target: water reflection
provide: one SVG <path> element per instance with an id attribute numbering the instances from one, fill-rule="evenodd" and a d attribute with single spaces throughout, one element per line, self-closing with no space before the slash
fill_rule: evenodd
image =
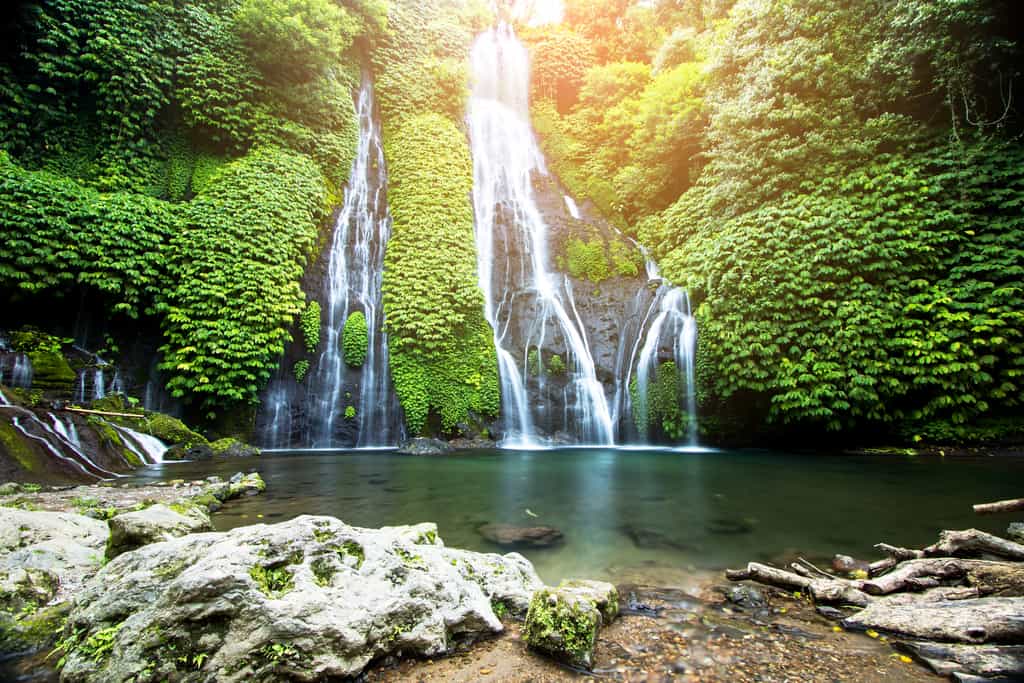
<path id="1" fill-rule="evenodd" d="M 686 453 L 592 448 L 541 452 L 485 451 L 421 458 L 377 452 L 273 454 L 261 458 L 167 465 L 141 471 L 141 478 L 200 477 L 256 468 L 269 483 L 266 495 L 229 504 L 214 520 L 223 529 L 263 521 L 279 521 L 303 514 L 333 515 L 355 525 L 372 527 L 435 521 L 448 545 L 491 552 L 504 550 L 481 537 L 476 529 L 487 523 L 555 527 L 564 533 L 564 542 L 551 548 L 523 550 L 548 582 L 568 576 L 669 578 L 690 572 L 777 558 L 788 552 L 824 556 L 837 552 L 873 557 L 872 544 L 882 541 L 908 546 L 929 544 L 941 528 L 972 527 L 1001 532 L 1007 524 L 1005 519 L 974 517 L 971 503 L 1014 496 L 1024 476 L 1024 458 L 952 458 L 856 457 L 755 452 Z"/>

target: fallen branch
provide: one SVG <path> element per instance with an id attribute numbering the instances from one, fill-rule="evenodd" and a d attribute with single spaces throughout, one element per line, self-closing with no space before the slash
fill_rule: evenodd
<path id="1" fill-rule="evenodd" d="M 973 506 L 974 512 L 978 514 L 992 514 L 1004 512 L 1009 512 L 1024 511 L 1024 499 L 1010 499 L 991 503 L 981 504 L 977 504 Z"/>
<path id="2" fill-rule="evenodd" d="M 142 419 L 146 419 L 145 414 L 131 413 L 120 413 L 85 409 L 81 408 L 69 407 L 64 410 L 70 412 L 103 416 Z"/>
<path id="3" fill-rule="evenodd" d="M 882 543 L 874 547 L 888 555 L 888 559 L 873 563 L 869 574 L 874 575 L 907 560 L 941 557 L 988 554 L 1013 560 L 1024 560 L 1024 545 L 974 529 L 958 531 L 941 531 L 939 542 L 920 550 L 902 548 Z"/>

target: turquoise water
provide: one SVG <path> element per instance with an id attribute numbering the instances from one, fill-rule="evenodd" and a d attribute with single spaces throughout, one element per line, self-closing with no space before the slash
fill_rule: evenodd
<path id="1" fill-rule="evenodd" d="M 283 521 L 302 514 L 332 515 L 354 525 L 372 527 L 433 521 L 448 545 L 496 553 L 504 550 L 479 536 L 476 528 L 485 523 L 552 526 L 563 532 L 565 541 L 551 548 L 521 550 L 549 583 L 571 575 L 684 586 L 687 577 L 756 560 L 781 560 L 797 554 L 822 560 L 838 552 L 868 558 L 877 557 L 871 546 L 881 541 L 909 547 L 933 543 L 940 529 L 976 527 L 1001 533 L 1012 518 L 974 516 L 971 504 L 1021 495 L 1024 482 L 1024 457 L 939 457 L 807 455 L 760 451 L 682 452 L 586 448 L 549 451 L 478 451 L 438 457 L 409 457 L 387 452 L 302 452 L 269 454 L 259 458 L 153 466 L 140 472 L 139 478 L 186 478 L 258 470 L 269 484 L 265 495 L 229 504 L 214 520 L 219 529 Z"/>

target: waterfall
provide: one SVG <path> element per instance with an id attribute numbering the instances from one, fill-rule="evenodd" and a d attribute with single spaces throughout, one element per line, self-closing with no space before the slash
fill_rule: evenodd
<path id="1" fill-rule="evenodd" d="M 34 374 L 32 364 L 29 358 L 26 354 L 17 354 L 12 369 L 11 387 L 30 388 L 32 384 Z"/>
<path id="2" fill-rule="evenodd" d="M 527 52 L 507 23 L 481 34 L 473 47 L 471 60 L 474 79 L 469 106 L 468 121 L 474 164 L 474 203 L 479 282 L 485 301 L 485 317 L 492 327 L 499 363 L 506 437 L 502 445 L 528 447 L 541 444 L 526 387 L 530 349 L 539 356 L 545 345 L 565 351 L 568 380 L 564 392 L 566 410 L 561 427 L 581 443 L 612 444 L 614 436 L 610 411 L 581 325 L 566 310 L 575 308 L 570 289 L 548 269 L 548 230 L 533 195 L 532 176 L 548 174 L 529 120 L 529 61 Z"/>
<path id="3" fill-rule="evenodd" d="M 400 437 L 400 427 L 395 425 L 398 411 L 391 386 L 387 338 L 382 329 L 383 322 L 381 289 L 385 249 L 390 236 L 391 223 L 386 204 L 386 170 L 380 128 L 376 118 L 372 84 L 365 78 L 357 101 L 360 130 L 357 154 L 352 167 L 343 205 L 334 228 L 325 282 L 325 338 L 322 352 L 310 378 L 307 407 L 309 442 L 318 449 L 345 445 L 339 433 L 348 406 L 356 409 L 357 447 L 377 447 L 394 445 Z M 369 341 L 366 358 L 361 370 L 345 365 L 342 342 L 344 328 L 349 315 L 358 311 L 365 315 Z M 344 393 L 347 374 L 350 379 L 353 372 L 358 372 L 358 400 Z M 281 432 L 281 425 L 271 422 L 268 431 Z M 289 411 L 279 405 L 271 407 L 278 413 Z"/>
<path id="4" fill-rule="evenodd" d="M 647 330 L 636 365 L 636 392 L 639 399 L 637 404 L 632 407 L 634 412 L 638 414 L 640 424 L 647 425 L 647 400 L 651 378 L 660 365 L 662 348 L 670 348 L 677 372 L 681 372 L 684 385 L 684 401 L 688 419 L 687 430 L 688 446 L 698 446 L 698 424 L 695 381 L 695 360 L 697 340 L 697 325 L 692 313 L 688 294 L 684 289 L 663 285 L 652 308 L 657 307 L 657 313 Z M 649 433 L 642 433 L 646 442 Z"/>
<path id="5" fill-rule="evenodd" d="M 55 458 L 68 463 L 89 476 L 100 478 L 122 476 L 103 468 L 85 454 L 83 450 L 62 433 L 62 430 L 57 430 L 27 411 L 21 411 L 18 416 L 12 416 L 11 423 L 14 428 L 27 438 L 42 444 Z M 23 425 L 21 421 L 22 416 L 28 419 L 28 426 Z M 62 449 L 69 451 L 76 457 L 68 457 Z M 40 433 L 35 435 L 29 431 L 29 426 Z"/>
<path id="6" fill-rule="evenodd" d="M 127 427 L 110 423 L 112 427 L 121 435 L 124 445 L 137 456 L 145 464 L 158 464 L 164 462 L 164 456 L 168 449 L 166 445 L 156 437 L 138 432 Z"/>
<path id="7" fill-rule="evenodd" d="M 93 400 L 101 399 L 106 397 L 105 382 L 104 374 L 102 368 L 95 368 L 93 372 L 93 394 L 92 396 Z"/>
<path id="8" fill-rule="evenodd" d="M 81 442 L 74 421 L 69 419 L 66 425 L 54 412 L 49 414 L 53 423 L 54 430 L 66 441 L 77 449 L 81 450 Z"/>

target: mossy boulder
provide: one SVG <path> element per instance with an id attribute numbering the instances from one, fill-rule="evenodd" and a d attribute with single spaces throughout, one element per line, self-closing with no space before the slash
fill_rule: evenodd
<path id="1" fill-rule="evenodd" d="M 559 584 L 559 590 L 570 591 L 576 595 L 590 601 L 598 610 L 602 617 L 602 625 L 607 625 L 616 619 L 619 613 L 619 596 L 616 587 L 612 584 L 607 582 L 581 579 L 568 579 Z"/>
<path id="2" fill-rule="evenodd" d="M 210 444 L 210 448 L 214 457 L 248 457 L 259 456 L 261 453 L 260 449 L 245 443 L 235 438 L 228 437 L 215 441 Z"/>
<path id="3" fill-rule="evenodd" d="M 77 378 L 76 374 L 64 356 L 60 352 L 38 349 L 28 354 L 33 370 L 32 388 L 68 396 L 72 394 L 74 384 Z"/>
<path id="4" fill-rule="evenodd" d="M 523 631 L 524 639 L 529 647 L 571 665 L 590 670 L 593 665 L 594 652 L 598 630 L 602 623 L 601 613 L 592 601 L 570 590 L 559 588 L 543 588 L 535 592 L 529 607 Z"/>
<path id="5" fill-rule="evenodd" d="M 151 435 L 159 439 L 171 448 L 163 455 L 166 460 L 198 460 L 213 457 L 209 441 L 202 435 L 190 429 L 179 419 L 159 413 L 152 413 L 147 415 L 145 419 L 131 422 L 132 428 Z"/>

